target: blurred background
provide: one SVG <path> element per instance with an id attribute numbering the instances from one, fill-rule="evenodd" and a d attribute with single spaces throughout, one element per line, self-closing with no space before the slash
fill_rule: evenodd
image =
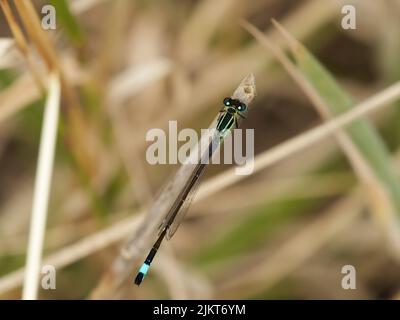
<path id="1" fill-rule="evenodd" d="M 146 132 L 153 128 L 168 129 L 168 120 L 178 120 L 178 128 L 206 129 L 219 110 L 223 97 L 229 96 L 247 74 L 255 73 L 258 94 L 242 127 L 255 129 L 255 157 L 276 145 L 324 122 L 307 97 L 279 64 L 240 24 L 240 19 L 245 19 L 274 39 L 280 38 L 270 23 L 271 18 L 278 20 L 317 57 L 354 101 L 362 101 L 400 79 L 400 0 L 373 1 L 215 0 L 120 0 L 38 1 L 34 3 L 40 20 L 42 5 L 57 3 L 57 29 L 45 31 L 55 49 L 57 63 L 62 67 L 69 92 L 64 91 L 49 207 L 44 254 L 57 269 L 57 290 L 40 290 L 40 299 L 79 299 L 89 297 L 120 252 L 121 244 L 134 229 L 128 226 L 153 200 L 178 165 L 149 165 L 146 161 Z M 364 201 L 371 196 L 359 188 L 360 181 L 335 138 L 328 138 L 191 205 L 186 219 L 172 240 L 164 243 L 145 282 L 138 288 L 131 282 L 146 253 L 132 267 L 131 278 L 111 296 L 123 299 L 229 298 L 241 299 L 393 299 L 400 295 L 400 252 L 385 233 L 398 225 L 384 225 Z M 14 42 L 10 27 L 2 11 L 0 15 L 0 38 L 9 48 L 0 57 L 0 295 L 2 299 L 20 298 L 27 247 L 32 199 L 45 96 L 33 74 L 36 68 L 43 75 L 47 63 L 27 34 L 29 61 Z M 397 104 L 369 117 L 392 156 L 398 174 L 400 170 L 397 154 L 400 144 L 400 110 Z M 352 3 L 356 9 L 356 30 L 343 30 L 341 7 Z M 350 264 L 356 269 L 356 290 L 343 290 L 341 268 Z M 214 165 L 208 167 L 204 181 L 228 169 L 230 165 Z M 11 1 L 16 18 L 21 22 Z"/>

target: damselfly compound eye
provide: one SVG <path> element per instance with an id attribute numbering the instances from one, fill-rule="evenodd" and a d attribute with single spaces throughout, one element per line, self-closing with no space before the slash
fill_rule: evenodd
<path id="1" fill-rule="evenodd" d="M 223 104 L 226 106 L 230 106 L 231 104 L 231 98 L 227 98 L 229 97 L 225 98 L 223 101 Z"/>
<path id="2" fill-rule="evenodd" d="M 246 111 L 247 107 L 244 103 L 239 103 L 237 106 L 237 110 L 241 112 L 242 112 Z"/>

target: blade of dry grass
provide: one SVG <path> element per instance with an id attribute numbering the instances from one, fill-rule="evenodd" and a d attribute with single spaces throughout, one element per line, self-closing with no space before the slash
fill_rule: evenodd
<path id="1" fill-rule="evenodd" d="M 181 33 L 177 51 L 178 51 L 183 62 L 189 66 L 190 63 L 194 63 L 202 57 L 207 49 L 208 43 L 218 27 L 222 22 L 224 16 L 228 16 L 230 11 L 236 4 L 237 0 L 223 0 L 217 1 L 211 0 L 207 0 L 198 3 L 198 5 L 193 9 L 194 13 L 190 17 Z M 205 25 L 204 21 L 208 21 Z"/>
<path id="2" fill-rule="evenodd" d="M 35 87 L 34 81 L 30 74 L 26 73 L 27 74 L 22 75 L 9 86 L 0 93 L 0 123 L 5 121 L 18 112 L 33 102 L 39 99 L 41 94 L 36 85 Z M 21 94 L 22 91 L 25 94 Z"/>
<path id="3" fill-rule="evenodd" d="M 57 56 L 51 45 L 51 44 L 46 34 L 41 28 L 41 24 L 34 7 L 31 1 L 29 0 L 27 1 L 14 1 L 15 5 L 26 31 L 32 39 L 48 67 L 49 70 L 59 70 L 59 65 Z"/>
<path id="4" fill-rule="evenodd" d="M 128 218 L 116 223 L 110 227 L 89 236 L 72 245 L 66 247 L 47 257 L 43 260 L 43 265 L 52 265 L 57 269 L 59 269 L 69 265 L 91 254 L 123 239 L 140 225 L 141 221 L 144 217 L 144 210 L 132 218 Z M 22 284 L 25 272 L 25 268 L 21 268 L 0 279 L 0 295 Z"/>
<path id="5" fill-rule="evenodd" d="M 227 59 L 224 57 L 223 61 L 218 61 L 202 72 L 196 81 L 192 95 L 199 98 L 194 101 L 190 101 L 191 108 L 194 110 L 204 105 L 212 102 L 212 97 L 220 96 L 222 92 L 227 92 L 229 88 L 233 86 L 235 79 L 238 79 L 243 69 L 245 69 L 255 73 L 273 62 L 272 57 L 265 55 L 255 42 L 239 52 L 233 54 Z M 341 5 L 346 1 L 328 1 L 324 2 L 318 1 L 309 1 L 298 7 L 289 15 L 283 19 L 284 24 L 290 27 L 291 30 L 295 30 L 295 36 L 300 39 L 306 38 L 313 34 L 332 19 L 339 14 Z M 269 30 L 267 34 L 281 45 L 281 40 L 277 38 L 277 33 L 273 30 Z M 202 92 L 209 92 L 209 95 L 202 95 Z M 188 105 L 189 101 L 185 101 L 184 105 Z"/>
<path id="6" fill-rule="evenodd" d="M 257 263 L 252 262 L 251 256 L 246 258 L 250 265 L 241 267 L 249 271 L 240 279 L 228 279 L 220 283 L 221 295 L 217 298 L 223 298 L 227 299 L 233 297 L 232 292 L 244 292 L 248 295 L 253 295 L 270 289 L 305 263 L 310 258 L 319 251 L 339 234 L 343 230 L 350 227 L 352 222 L 361 215 L 364 204 L 362 190 L 358 187 L 353 190 L 350 194 L 336 203 L 321 216 L 317 217 L 313 222 L 305 227 L 295 235 L 276 249 L 273 254 L 268 256 L 257 254 L 256 257 Z M 394 159 L 394 163 L 398 164 L 400 160 L 400 152 L 397 152 Z M 231 265 L 238 262 L 230 261 Z"/>
<path id="7" fill-rule="evenodd" d="M 129 177 L 132 191 L 138 204 L 143 205 L 149 203 L 152 197 L 152 191 L 141 162 L 137 154 L 137 150 L 131 149 L 131 141 L 130 137 L 132 133 L 131 129 L 131 125 L 126 116 L 125 110 L 122 110 L 122 103 L 127 100 L 158 80 L 161 79 L 171 72 L 172 68 L 172 62 L 164 58 L 160 58 L 141 66 L 135 66 L 123 72 L 115 77 L 109 86 L 107 101 L 107 105 L 110 106 L 107 111 L 110 117 L 112 128 L 122 162 Z"/>
<path id="8" fill-rule="evenodd" d="M 289 199 L 296 199 L 307 198 L 311 199 L 326 198 L 347 194 L 356 182 L 353 173 L 335 171 L 331 173 L 318 174 L 312 173 L 297 173 L 292 177 L 272 178 L 267 174 L 256 181 L 246 181 L 245 188 L 247 193 L 246 198 L 246 202 L 227 202 L 221 193 L 212 197 L 213 207 L 210 207 L 208 202 L 204 202 L 196 206 L 196 214 L 203 216 L 211 215 L 217 212 L 236 212 L 240 215 L 241 213 L 258 206 L 264 206 L 269 203 Z M 233 199 L 239 199 L 244 189 L 242 185 L 238 185 L 235 187 L 230 187 L 228 196 Z M 306 184 L 307 188 L 303 188 Z"/>
<path id="9" fill-rule="evenodd" d="M 34 192 L 30 232 L 28 246 L 26 269 L 25 279 L 22 298 L 26 300 L 32 300 L 37 299 L 39 282 L 40 269 L 42 257 L 43 246 L 50 190 L 54 159 L 60 104 L 60 83 L 57 75 L 53 74 L 49 78 L 49 92 L 45 107 L 40 144 L 40 146 Z"/>
<path id="10" fill-rule="evenodd" d="M 20 66 L 22 61 L 20 53 L 15 41 L 13 38 L 0 38 L 0 69 L 16 68 Z"/>
<path id="11" fill-rule="evenodd" d="M 172 69 L 172 61 L 164 58 L 160 58 L 138 66 L 134 66 L 126 70 L 114 77 L 108 88 L 108 99 L 113 107 L 122 105 L 121 104 L 125 101 L 138 93 L 150 84 L 164 77 L 170 73 Z"/>
<path id="12" fill-rule="evenodd" d="M 37 85 L 43 94 L 45 91 L 45 89 L 40 71 L 35 64 L 32 53 L 29 47 L 26 39 L 14 16 L 7 0 L 1 0 L 0 5 L 2 9 L 7 21 L 13 35 L 16 43 L 19 49 L 22 54 L 26 59 L 29 68 Z"/>
<path id="13" fill-rule="evenodd" d="M 347 131 L 349 138 L 347 142 L 353 149 L 357 148 L 358 163 L 361 163 L 364 167 L 363 171 L 368 193 L 368 197 L 372 212 L 376 220 L 383 229 L 384 234 L 389 241 L 389 245 L 393 246 L 393 250 L 396 258 L 400 257 L 400 229 L 398 217 L 400 210 L 400 184 L 395 177 L 394 169 L 390 161 L 390 154 L 385 144 L 378 133 L 368 120 L 361 118 L 348 127 Z M 321 95 L 327 104 L 319 106 L 319 112 L 328 119 L 333 113 L 335 115 L 345 111 L 351 109 L 354 104 L 351 98 L 341 88 L 317 60 L 294 38 L 280 25 L 275 21 L 273 21 L 274 25 L 287 40 L 289 43 L 289 47 L 292 52 L 299 70 L 304 74 L 304 81 L 308 81 Z"/>
<path id="14" fill-rule="evenodd" d="M 48 69 L 56 71 L 59 75 L 66 108 L 63 109 L 68 127 L 66 138 L 66 142 L 73 156 L 73 160 L 77 166 L 80 178 L 89 182 L 89 188 L 96 189 L 96 178 L 99 178 L 98 169 L 102 165 L 107 166 L 102 163 L 97 164 L 107 157 L 98 155 L 102 153 L 102 147 L 100 141 L 96 138 L 92 138 L 98 133 L 94 133 L 92 128 L 86 118 L 77 92 L 65 75 L 61 67 L 61 63 L 56 50 L 48 34 L 41 27 L 40 21 L 31 0 L 25 1 L 16 1 L 15 5 L 27 33 L 46 64 Z M 92 197 L 97 198 L 97 193 L 92 190 Z"/>
<path id="15" fill-rule="evenodd" d="M 4 58 L 3 57 L 7 52 L 9 50 L 15 45 L 15 40 L 11 38 L 0 38 L 0 58 Z"/>
<path id="16" fill-rule="evenodd" d="M 181 121 L 186 121 L 190 115 L 197 114 L 205 105 L 211 105 L 215 103 L 215 97 L 219 97 L 227 93 L 243 75 L 243 70 L 250 72 L 256 73 L 271 66 L 273 62 L 272 56 L 267 56 L 263 50 L 259 48 L 258 44 L 255 42 L 250 44 L 246 47 L 220 59 L 218 59 L 207 68 L 200 72 L 198 76 L 192 85 L 193 89 L 190 95 L 185 95 L 186 99 L 179 100 L 180 105 L 175 107 L 176 112 L 173 114 L 164 114 L 153 122 L 152 126 L 161 128 L 172 118 L 181 119 Z M 326 24 L 339 14 L 341 5 L 346 1 L 342 0 L 327 2 L 322 2 L 318 0 L 313 0 L 305 3 L 304 5 L 300 6 L 283 19 L 285 25 L 289 26 L 296 31 L 295 34 L 299 39 L 307 38 L 315 34 Z M 268 35 L 280 44 L 285 45 L 277 36 L 276 30 L 269 30 Z M 132 148 L 139 149 L 145 145 L 143 140 L 132 141 Z M 191 108 L 191 114 L 188 113 L 186 108 L 189 104 Z M 265 83 L 269 79 L 263 79 Z M 196 99 L 191 98 L 196 95 Z M 206 96 L 203 92 L 207 92 Z"/>
<path id="17" fill-rule="evenodd" d="M 1 0 L 0 5 L 2 9 L 14 38 L 16 43 L 23 55 L 27 56 L 29 54 L 29 50 L 27 42 L 25 37 L 15 18 L 13 13 L 9 5 L 8 0 Z"/>
<path id="18" fill-rule="evenodd" d="M 213 287 L 210 282 L 206 277 L 195 272 L 189 269 L 181 263 L 169 252 L 170 250 L 166 250 L 167 252 L 160 252 L 159 261 L 160 263 L 154 265 L 155 270 L 168 286 L 171 299 L 211 299 L 214 293 Z"/>
<path id="19" fill-rule="evenodd" d="M 348 134 L 343 130 L 336 133 L 339 142 L 360 178 L 365 184 L 370 195 L 368 198 L 372 211 L 384 227 L 385 231 L 391 230 L 390 240 L 395 241 L 391 244 L 400 249 L 400 239 L 397 231 L 390 226 L 397 225 L 395 214 L 397 205 L 392 200 L 387 190 L 395 190 L 399 189 L 393 179 L 385 179 L 391 174 L 386 174 L 391 166 L 390 161 L 384 161 L 381 159 L 388 159 L 388 156 L 383 156 L 379 158 L 378 156 L 370 157 L 371 152 L 361 152 L 367 143 L 359 145 L 365 131 L 367 131 L 369 139 L 368 148 L 376 147 L 375 154 L 383 151 L 384 155 L 388 153 L 385 148 L 378 135 L 366 123 L 364 127 L 360 127 L 362 118 L 357 123 L 351 126 L 352 130 Z M 342 100 L 348 100 L 345 93 L 337 86 L 324 95 L 330 94 L 330 104 L 327 103 L 316 86 L 308 80 L 318 77 L 319 81 L 325 77 L 323 71 L 307 71 L 297 68 L 273 42 L 268 39 L 263 33 L 247 22 L 242 22 L 243 27 L 251 33 L 268 51 L 272 53 L 283 66 L 309 98 L 323 118 L 330 119 L 332 110 L 340 108 L 339 106 L 331 107 L 332 104 L 339 105 L 345 104 Z M 283 27 L 273 20 L 274 25 L 284 34 L 293 52 L 306 51 Z M 334 85 L 333 79 L 330 85 L 327 83 L 323 90 L 327 91 Z M 378 169 L 384 165 L 384 170 Z M 378 174 L 382 170 L 385 174 Z M 358 123 L 358 127 L 354 126 Z"/>
<path id="20" fill-rule="evenodd" d="M 362 192 L 358 189 L 340 201 L 325 213 L 317 218 L 281 246 L 270 256 L 256 263 L 252 262 L 252 267 L 245 267 L 247 271 L 240 277 L 232 277 L 225 282 L 219 285 L 220 296 L 217 298 L 227 299 L 232 298 L 238 290 L 244 295 L 249 296 L 268 289 L 274 285 L 296 269 L 325 245 L 341 231 L 350 225 L 361 213 L 360 204 L 362 201 Z"/>
<path id="21" fill-rule="evenodd" d="M 72 0 L 70 4 L 71 8 L 72 11 L 77 14 L 82 14 L 91 9 L 97 5 L 98 5 L 111 0 Z"/>

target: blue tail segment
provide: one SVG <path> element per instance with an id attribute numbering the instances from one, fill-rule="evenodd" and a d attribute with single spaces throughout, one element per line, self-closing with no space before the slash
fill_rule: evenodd
<path id="1" fill-rule="evenodd" d="M 150 265 L 154 258 L 165 236 L 167 229 L 166 227 L 161 233 L 159 237 L 153 246 L 141 267 L 134 281 L 135 284 L 139 286 L 145 277 L 150 267 Z"/>
<path id="2" fill-rule="evenodd" d="M 144 273 L 142 274 L 146 275 L 148 270 L 149 270 L 150 265 L 146 263 L 143 263 L 143 264 L 140 269 L 139 272 Z"/>

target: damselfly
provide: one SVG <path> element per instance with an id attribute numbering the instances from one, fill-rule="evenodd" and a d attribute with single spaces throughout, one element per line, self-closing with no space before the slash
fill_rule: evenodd
<path id="1" fill-rule="evenodd" d="M 199 179 L 206 166 L 210 161 L 216 148 L 217 144 L 222 143 L 226 136 L 234 127 L 238 128 L 240 118 L 246 118 L 247 108 L 246 104 L 237 99 L 228 98 L 223 99 L 223 106 L 220 112 L 217 122 L 214 135 L 206 153 L 201 158 L 187 182 L 182 191 L 174 202 L 160 226 L 158 237 L 141 267 L 135 279 L 135 284 L 140 285 L 148 271 L 153 260 L 164 238 L 168 240 L 172 238 L 183 219 L 188 208 L 199 186 Z"/>

